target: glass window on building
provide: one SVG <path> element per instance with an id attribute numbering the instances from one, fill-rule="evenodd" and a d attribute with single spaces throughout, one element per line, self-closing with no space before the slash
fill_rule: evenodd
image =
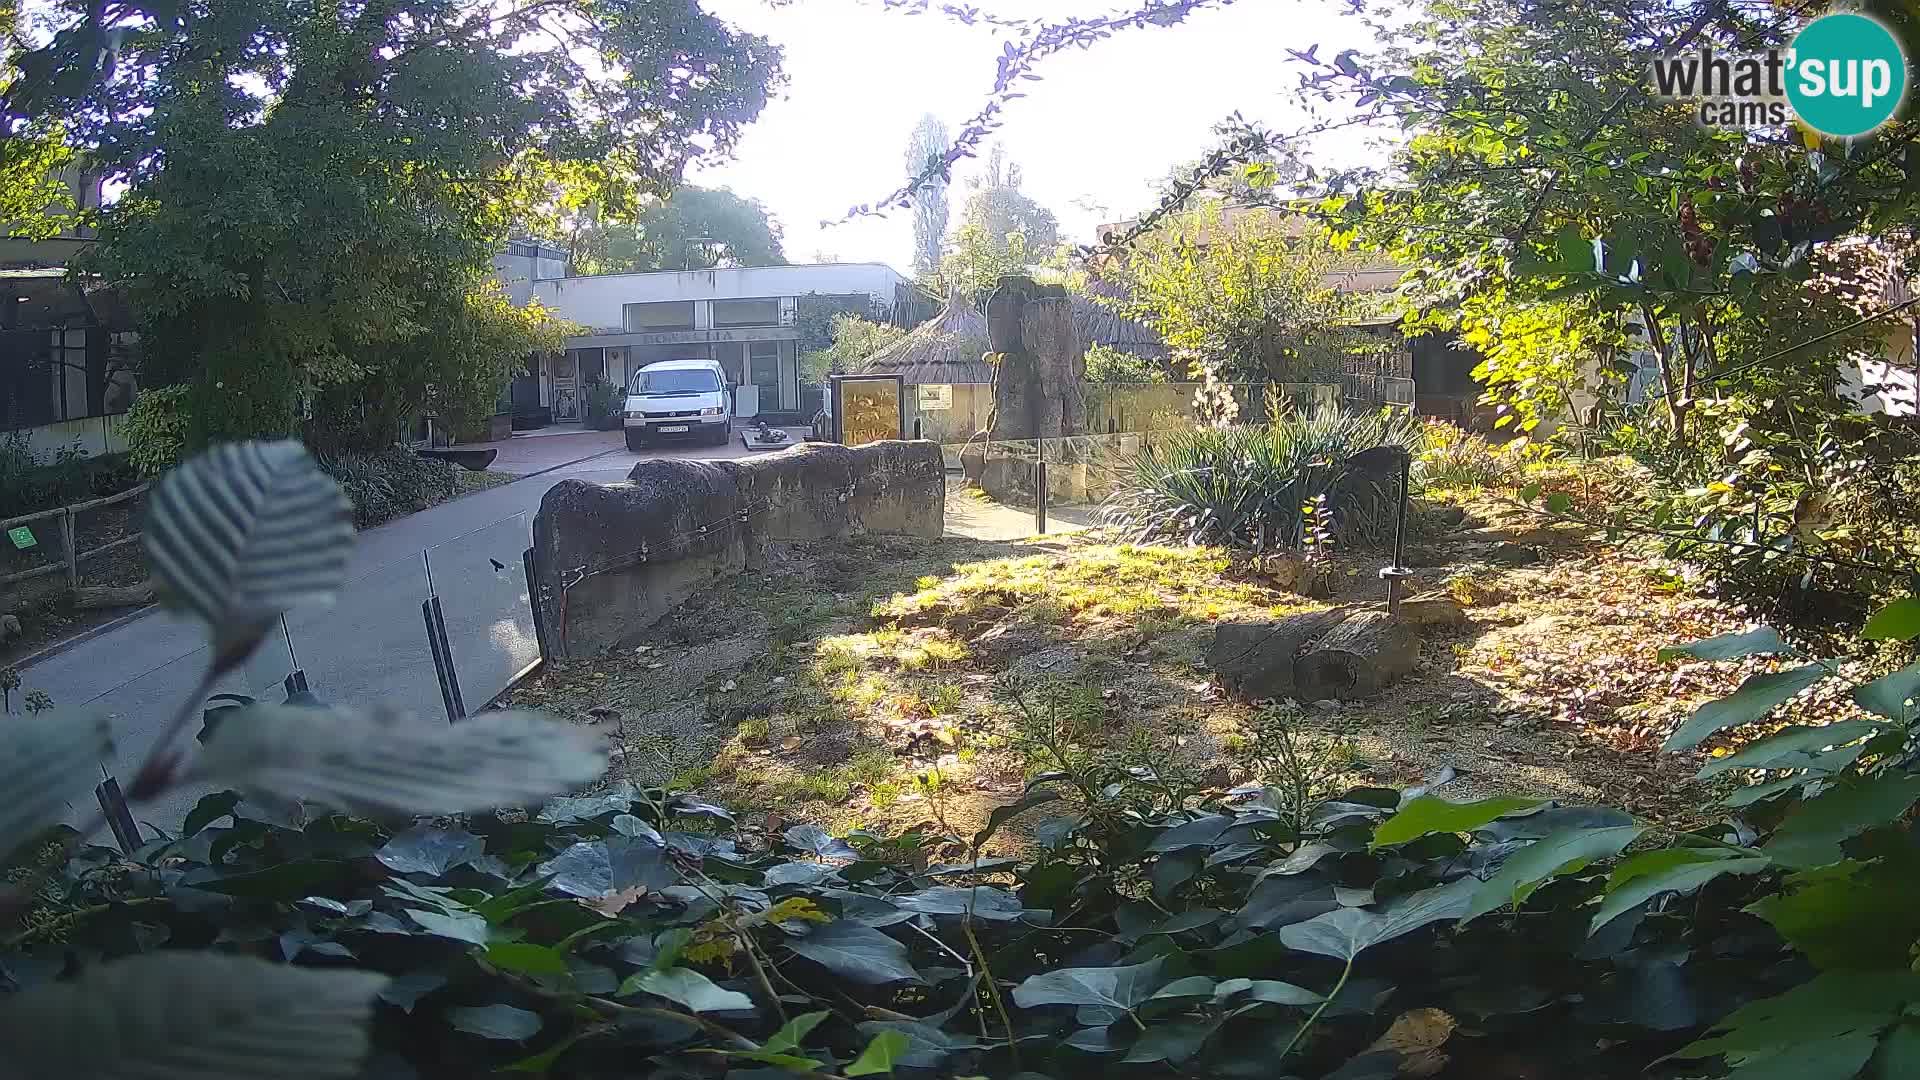
<path id="1" fill-rule="evenodd" d="M 767 411 L 779 408 L 780 397 L 779 342 L 775 341 L 751 342 L 749 348 L 749 379 L 758 389 L 758 398 L 762 410 Z"/>
<path id="2" fill-rule="evenodd" d="M 712 303 L 713 325 L 717 328 L 762 327 L 780 325 L 780 304 L 778 298 L 763 298 L 761 299 L 717 300 Z"/>
<path id="3" fill-rule="evenodd" d="M 628 332 L 686 331 L 694 329 L 694 303 L 689 301 L 627 304 L 623 307 Z"/>

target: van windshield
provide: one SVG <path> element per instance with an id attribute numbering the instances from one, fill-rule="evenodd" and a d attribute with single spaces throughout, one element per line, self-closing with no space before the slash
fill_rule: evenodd
<path id="1" fill-rule="evenodd" d="M 713 371 L 705 369 L 666 369 L 662 370 L 644 370 L 635 374 L 630 392 L 635 395 L 658 396 L 682 396 L 716 391 L 720 389 L 718 377 Z"/>

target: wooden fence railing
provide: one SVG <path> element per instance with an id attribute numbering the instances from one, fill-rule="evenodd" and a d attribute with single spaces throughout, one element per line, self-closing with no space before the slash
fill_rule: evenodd
<path id="1" fill-rule="evenodd" d="M 0 534 L 38 522 L 55 519 L 61 520 L 61 544 L 60 559 L 0 577 L 0 587 L 65 571 L 70 589 L 79 589 L 79 564 L 84 561 L 139 541 L 141 533 L 134 532 L 85 551 L 76 550 L 76 515 L 100 509 L 136 498 L 148 491 L 148 485 L 142 484 L 129 490 L 101 498 L 0 521 Z"/>

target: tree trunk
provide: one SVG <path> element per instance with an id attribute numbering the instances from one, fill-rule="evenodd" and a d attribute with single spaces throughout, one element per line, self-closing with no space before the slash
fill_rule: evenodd
<path id="1" fill-rule="evenodd" d="M 1376 694 L 1412 670 L 1419 656 L 1420 637 L 1410 622 L 1381 612 L 1364 611 L 1351 613 L 1304 652 L 1295 665 L 1294 678 L 1303 700 L 1367 698 Z"/>

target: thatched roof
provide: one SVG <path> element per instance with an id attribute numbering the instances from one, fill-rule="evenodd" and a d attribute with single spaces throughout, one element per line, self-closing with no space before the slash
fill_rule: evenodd
<path id="1" fill-rule="evenodd" d="M 967 300 L 956 293 L 940 312 L 899 340 L 867 358 L 860 366 L 860 372 L 898 373 L 908 385 L 986 383 L 992 382 L 992 367 L 982 359 L 988 348 L 987 317 Z"/>
<path id="2" fill-rule="evenodd" d="M 862 372 L 899 373 L 907 384 L 991 383 L 993 368 L 982 359 L 989 347 L 986 317 L 970 300 L 956 293 L 938 314 L 893 344 L 867 358 L 860 366 Z M 1146 326 L 1124 318 L 1108 306 L 1076 293 L 1071 296 L 1075 326 L 1082 345 L 1103 344 L 1150 359 L 1164 359 L 1170 352 L 1157 335 Z M 1104 293 L 1112 288 L 1094 281 L 1093 290 Z"/>

